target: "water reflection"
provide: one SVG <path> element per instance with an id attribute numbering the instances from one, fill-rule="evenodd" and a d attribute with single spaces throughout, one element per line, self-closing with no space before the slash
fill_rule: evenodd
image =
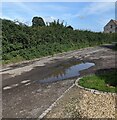
<path id="1" fill-rule="evenodd" d="M 78 62 L 80 61 L 74 60 L 76 61 L 71 61 L 61 64 L 58 66 L 56 66 L 55 71 L 51 74 L 47 76 L 41 80 L 37 81 L 40 83 L 48 83 L 57 81 L 61 80 L 65 80 L 66 79 L 75 77 L 80 75 L 79 71 L 90 68 L 91 67 L 95 65 L 94 63 L 88 63 L 90 62 L 82 63 Z"/>

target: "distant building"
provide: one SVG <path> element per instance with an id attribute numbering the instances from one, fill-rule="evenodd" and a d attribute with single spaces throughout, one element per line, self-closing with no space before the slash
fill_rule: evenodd
<path id="1" fill-rule="evenodd" d="M 117 32 L 117 20 L 113 20 L 111 19 L 104 27 L 104 33 L 113 33 Z"/>

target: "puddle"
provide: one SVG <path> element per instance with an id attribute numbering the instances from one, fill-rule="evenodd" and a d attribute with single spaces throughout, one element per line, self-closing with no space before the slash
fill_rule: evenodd
<path id="1" fill-rule="evenodd" d="M 80 75 L 80 73 L 78 73 L 82 70 L 88 69 L 89 68 L 95 65 L 94 63 L 88 63 L 90 62 L 82 63 L 77 60 L 70 60 L 72 61 L 68 61 L 62 64 L 57 65 L 54 69 L 55 69 L 53 73 L 40 80 L 37 81 L 40 83 L 49 83 L 58 81 L 67 79 L 76 77 Z"/>

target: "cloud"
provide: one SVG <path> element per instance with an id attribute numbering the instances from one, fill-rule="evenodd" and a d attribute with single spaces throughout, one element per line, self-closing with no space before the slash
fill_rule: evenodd
<path id="1" fill-rule="evenodd" d="M 59 6 L 59 2 L 58 5 L 55 1 L 55 3 L 50 3 L 52 2 L 45 4 L 44 3 L 41 7 L 40 5 L 40 8 L 37 9 L 45 10 L 48 11 L 46 10 L 56 11 L 60 11 L 60 12 L 69 10 L 69 7 L 65 6 L 61 4 Z"/>
<path id="2" fill-rule="evenodd" d="M 35 15 L 38 13 L 30 7 L 25 3 L 19 2 L 11 2 L 13 3 L 9 2 L 7 3 L 3 3 L 2 8 L 2 14 L 0 16 L 1 18 L 6 19 L 13 20 L 11 21 L 18 20 L 19 22 L 31 24 L 30 19 L 29 21 L 28 16 L 32 16 L 32 14 Z"/>
<path id="3" fill-rule="evenodd" d="M 89 2 L 79 3 L 81 2 L 74 3 L 76 2 L 68 3 L 59 3 L 61 2 L 55 3 L 47 2 L 43 3 L 37 2 L 29 2 L 28 0 L 28 3 L 24 2 L 16 2 L 10 3 L 12 2 L 7 3 L 3 3 L 4 13 L 2 18 L 6 18 L 14 20 L 14 19 L 18 19 L 21 23 L 22 22 L 30 21 L 29 23 L 31 24 L 31 19 L 35 16 L 39 16 L 43 18 L 45 22 L 51 22 L 58 19 L 61 21 L 67 22 L 69 24 L 74 26 L 74 28 L 80 27 L 84 29 L 86 28 L 86 24 L 88 29 L 89 28 L 93 29 L 94 27 L 98 29 L 100 25 L 101 25 L 100 29 L 103 25 L 104 22 L 105 24 L 108 19 L 113 16 L 113 12 L 115 4 L 111 2 Z M 92 28 L 89 26 L 93 25 Z M 106 17 L 109 16 L 111 17 Z"/>
<path id="4" fill-rule="evenodd" d="M 1 15 L 0 14 L 0 18 L 11 20 L 14 20 L 12 18 L 7 16 Z"/>
<path id="5" fill-rule="evenodd" d="M 52 16 L 47 16 L 43 18 L 45 22 L 54 22 L 52 21 L 57 20 L 57 18 Z"/>
<path id="6" fill-rule="evenodd" d="M 25 3 L 21 2 L 14 2 L 14 3 L 18 8 L 22 10 L 28 14 L 36 14 L 38 13 Z"/>
<path id="7" fill-rule="evenodd" d="M 76 16 L 80 19 L 85 19 L 85 16 L 80 15 Z"/>
<path id="8" fill-rule="evenodd" d="M 81 8 L 79 12 L 72 14 L 73 13 L 68 13 L 60 14 L 62 15 L 58 17 L 63 20 L 68 21 L 72 19 L 77 18 L 81 20 L 86 19 L 86 17 L 90 16 L 91 15 L 100 15 L 107 16 L 108 12 L 112 11 L 110 10 L 115 10 L 114 7 L 115 7 L 115 3 L 111 2 L 88 2 L 87 5 L 88 6 L 86 6 L 82 8 Z M 84 4 L 86 4 L 85 2 Z"/>
<path id="9" fill-rule="evenodd" d="M 92 3 L 84 8 L 82 10 L 80 14 L 82 16 L 90 15 L 95 14 L 95 15 L 98 14 L 103 14 L 109 11 L 115 7 L 115 3 L 111 2 L 101 2 L 99 3 Z M 78 15 L 79 17 L 79 14 Z"/>

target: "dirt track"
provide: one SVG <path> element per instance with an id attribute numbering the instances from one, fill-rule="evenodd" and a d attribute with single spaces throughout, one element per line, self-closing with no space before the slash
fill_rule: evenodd
<path id="1" fill-rule="evenodd" d="M 80 50 L 56 55 L 53 57 L 47 57 L 31 62 L 14 65 L 8 66 L 4 68 L 2 73 L 3 77 L 3 87 L 2 85 L 3 91 L 2 90 L 3 98 L 3 118 L 36 118 L 40 116 L 43 112 L 45 110 L 60 96 L 64 93 L 64 91 L 68 89 L 74 82 L 75 78 L 67 80 L 60 81 L 53 83 L 39 84 L 41 83 L 36 82 L 54 71 L 54 69 L 62 63 L 71 58 L 74 57 L 84 62 L 94 62 L 95 66 L 88 69 L 80 72 L 80 76 L 82 76 L 93 73 L 100 69 L 114 68 L 115 66 L 115 53 L 111 48 L 111 47 L 107 45 L 107 46 L 91 48 L 88 48 Z"/>

